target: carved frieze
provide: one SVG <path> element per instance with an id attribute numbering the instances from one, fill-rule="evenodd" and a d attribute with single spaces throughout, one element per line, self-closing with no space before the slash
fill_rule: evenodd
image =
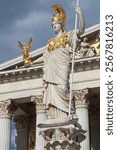
<path id="1" fill-rule="evenodd" d="M 0 101 L 0 116 L 5 115 L 11 116 L 9 115 L 11 115 L 11 111 L 10 107 L 11 103 L 11 99 L 3 101 Z"/>
<path id="2" fill-rule="evenodd" d="M 80 106 L 83 105 L 81 106 L 86 105 L 86 107 L 89 103 L 89 90 L 87 89 L 80 89 L 82 90 L 77 90 L 73 92 L 74 94 L 75 101 L 76 107 Z"/>
<path id="3" fill-rule="evenodd" d="M 80 49 L 80 57 L 82 58 L 91 57 L 96 55 L 95 50 L 91 48 L 89 41 L 88 43 L 88 39 L 89 38 L 85 37 L 84 37 L 82 42 L 81 40 Z"/>
<path id="4" fill-rule="evenodd" d="M 99 32 L 96 36 L 95 40 L 90 44 L 92 49 L 94 49 L 96 53 L 96 55 L 100 55 L 100 36 Z"/>
<path id="5" fill-rule="evenodd" d="M 0 84 L 9 83 L 17 81 L 27 80 L 39 78 L 42 78 L 43 72 L 43 64 L 39 66 L 32 66 L 28 68 L 21 68 L 8 71 L 0 72 Z M 89 70 L 99 69 L 100 65 L 100 58 L 97 54 L 95 57 L 90 57 L 79 59 L 80 58 L 81 58 L 78 50 L 75 54 L 74 71 L 75 72 L 77 72 Z"/>
<path id="6" fill-rule="evenodd" d="M 80 41 L 79 47 L 78 48 L 76 52 L 75 53 L 75 59 L 78 60 L 76 59 L 86 58 L 93 57 L 99 55 L 100 55 L 100 39 L 99 32 L 93 40 L 90 40 L 86 37 L 85 37 L 81 40 Z"/>
<path id="7" fill-rule="evenodd" d="M 39 112 L 45 111 L 45 104 L 43 103 L 43 99 L 42 95 L 38 95 L 40 96 L 32 96 L 31 99 L 32 102 L 35 102 L 36 106 L 36 111 Z"/>

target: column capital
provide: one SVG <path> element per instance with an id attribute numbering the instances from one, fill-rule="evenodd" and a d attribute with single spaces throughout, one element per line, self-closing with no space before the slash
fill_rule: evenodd
<path id="1" fill-rule="evenodd" d="M 9 100 L 4 100 L 0 101 L 0 117 L 5 115 L 10 116 L 11 114 L 11 102 L 12 104 L 11 99 L 7 99 Z"/>
<path id="2" fill-rule="evenodd" d="M 39 96 L 31 96 L 31 101 L 34 102 L 35 102 L 36 106 L 36 110 L 37 114 L 39 112 L 45 112 L 45 104 L 43 103 L 43 99 L 42 95 L 37 95 Z"/>
<path id="3" fill-rule="evenodd" d="M 87 107 L 89 103 L 89 89 L 87 88 L 85 89 L 77 90 L 73 92 L 75 100 L 75 103 L 76 107 L 81 107 L 84 106 L 82 107 L 86 106 Z"/>

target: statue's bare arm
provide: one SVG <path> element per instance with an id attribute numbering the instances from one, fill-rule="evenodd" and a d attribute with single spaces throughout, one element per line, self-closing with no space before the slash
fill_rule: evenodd
<path id="1" fill-rule="evenodd" d="M 79 16 L 79 30 L 77 30 L 77 35 L 78 37 L 84 33 L 85 29 L 85 25 L 84 18 L 81 8 L 78 6 L 76 6 L 75 10 L 76 12 Z"/>
<path id="2" fill-rule="evenodd" d="M 32 64 L 39 64 L 44 62 L 44 57 L 42 56 L 32 62 Z"/>
<path id="3" fill-rule="evenodd" d="M 44 49 L 44 51 L 42 55 L 42 56 L 33 61 L 32 64 L 40 64 L 45 62 L 49 54 L 47 47 L 47 45 Z"/>

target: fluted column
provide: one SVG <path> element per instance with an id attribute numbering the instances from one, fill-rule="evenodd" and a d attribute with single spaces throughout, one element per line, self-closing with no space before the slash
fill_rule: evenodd
<path id="1" fill-rule="evenodd" d="M 76 101 L 76 114 L 78 115 L 79 121 L 78 120 L 79 124 L 83 127 L 81 128 L 87 131 L 85 134 L 86 138 L 81 144 L 81 150 L 90 150 L 90 142 L 89 127 L 89 116 L 88 105 L 89 103 L 88 92 L 89 94 L 88 89 L 82 89 L 84 90 L 80 90 L 74 91 L 75 101 L 76 99 L 75 103 Z"/>
<path id="2" fill-rule="evenodd" d="M 4 101 L 0 101 L 0 150 L 10 150 L 11 134 L 11 112 L 10 110 L 11 100 L 8 100 Z"/>
<path id="3" fill-rule="evenodd" d="M 44 122 L 46 120 L 46 116 L 45 105 L 44 106 L 42 96 L 33 96 L 32 98 L 31 96 L 31 101 L 35 102 L 36 106 L 36 150 L 44 150 L 44 140 L 42 136 L 40 135 L 39 134 L 40 130 L 39 127 L 37 127 L 38 124 Z"/>
<path id="4" fill-rule="evenodd" d="M 28 150 L 28 127 L 27 129 L 28 125 L 28 118 L 24 116 L 19 116 L 21 117 L 15 118 L 16 126 L 16 149 L 19 150 Z"/>

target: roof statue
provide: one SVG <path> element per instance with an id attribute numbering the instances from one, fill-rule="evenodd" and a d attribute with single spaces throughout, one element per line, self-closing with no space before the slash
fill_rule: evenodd
<path id="1" fill-rule="evenodd" d="M 31 58 L 29 52 L 29 51 L 32 46 L 32 39 L 31 37 L 28 43 L 28 45 L 24 44 L 22 44 L 19 40 L 18 42 L 19 46 L 22 50 L 23 54 L 23 59 L 25 67 L 26 66 L 30 66 L 31 64 Z"/>

